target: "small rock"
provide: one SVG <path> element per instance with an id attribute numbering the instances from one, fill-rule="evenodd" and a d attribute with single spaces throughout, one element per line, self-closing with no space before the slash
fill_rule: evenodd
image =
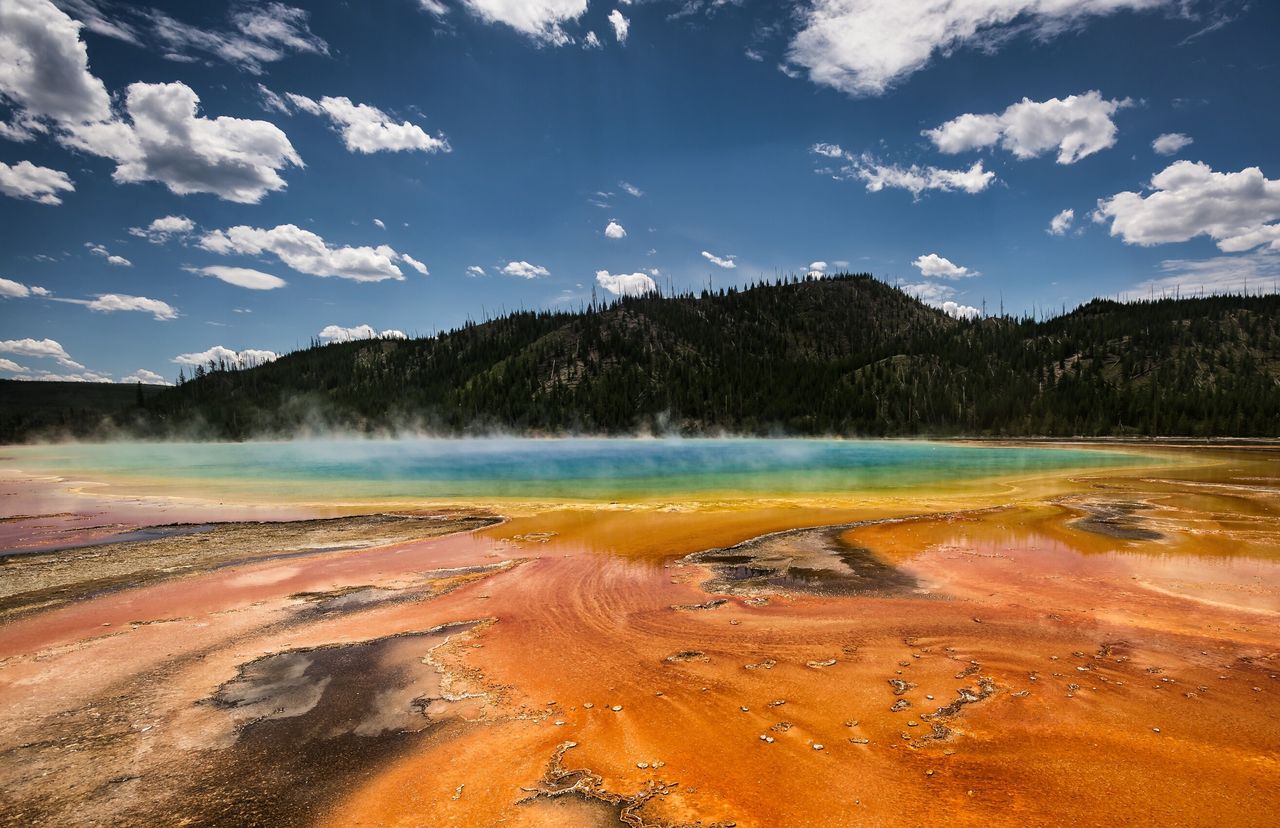
<path id="1" fill-rule="evenodd" d="M 824 749 L 824 745 L 820 743 L 814 743 L 812 746 L 813 750 L 820 751 Z"/>
<path id="2" fill-rule="evenodd" d="M 645 762 L 638 762 L 636 766 L 639 769 L 649 769 L 649 763 Z"/>
<path id="3" fill-rule="evenodd" d="M 555 723 L 556 726 L 561 726 L 565 725 L 565 721 L 563 720 L 556 720 Z"/>
<path id="4" fill-rule="evenodd" d="M 1158 727 L 1153 727 L 1152 729 L 1154 733 L 1158 733 L 1157 734 L 1161 732 L 1161 729 Z"/>
<path id="5" fill-rule="evenodd" d="M 741 706 L 740 709 L 743 712 L 749 712 L 749 708 L 746 706 Z"/>
<path id="6" fill-rule="evenodd" d="M 621 705 L 613 705 L 610 709 L 614 712 L 619 712 L 623 709 Z"/>
<path id="7" fill-rule="evenodd" d="M 594 706 L 594 704 L 590 702 L 587 702 L 583 704 L 583 708 L 586 709 L 592 709 Z"/>

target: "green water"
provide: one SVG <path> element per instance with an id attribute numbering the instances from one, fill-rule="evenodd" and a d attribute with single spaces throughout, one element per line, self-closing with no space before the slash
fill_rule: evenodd
<path id="1" fill-rule="evenodd" d="M 0 452 L 0 466 L 89 479 L 100 477 L 205 485 L 214 491 L 310 498 L 521 498 L 587 500 L 678 498 L 683 495 L 740 494 L 749 495 L 840 494 L 920 488 L 1016 474 L 1122 466 L 1153 461 L 1127 453 L 1064 448 L 980 446 L 925 442 L 770 439 L 434 439 L 342 440 L 338 439 L 237 443 L 112 443 L 11 447 Z"/>

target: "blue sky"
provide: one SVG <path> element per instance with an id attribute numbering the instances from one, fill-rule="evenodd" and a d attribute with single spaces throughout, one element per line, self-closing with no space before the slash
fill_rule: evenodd
<path id="1" fill-rule="evenodd" d="M 429 333 L 516 308 L 577 307 L 597 294 L 746 283 L 784 273 L 870 271 L 955 314 L 1068 308 L 1094 296 L 1272 288 L 1280 273 L 1279 6 L 1226 0 L 974 0 L 912 4 L 891 0 L 663 2 L 572 0 L 386 0 L 374 3 L 111 3 L 100 0 L 0 0 L 0 377 L 171 380 L 207 354 L 258 362 L 318 338 Z"/>

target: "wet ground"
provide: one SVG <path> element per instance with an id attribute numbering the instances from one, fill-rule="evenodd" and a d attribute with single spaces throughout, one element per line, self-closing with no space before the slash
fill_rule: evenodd
<path id="1" fill-rule="evenodd" d="M 1274 825 L 1280 812 L 1280 451 L 1201 450 L 1204 465 L 1013 481 L 946 496 L 572 508 L 525 508 L 493 526 L 473 509 L 389 521 L 248 523 L 44 554 L 84 563 L 29 571 L 7 598 L 21 608 L 0 634 L 0 825 L 817 825 Z M 151 544 L 184 558 L 185 568 L 159 573 Z M 39 608 L 43 589 L 61 589 L 58 605 Z M 106 590 L 99 583 L 108 564 L 116 580 Z M 5 569 L 38 557 L 8 557 Z"/>

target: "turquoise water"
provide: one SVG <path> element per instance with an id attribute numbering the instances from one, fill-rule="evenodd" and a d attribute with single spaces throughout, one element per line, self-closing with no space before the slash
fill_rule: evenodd
<path id="1" fill-rule="evenodd" d="M 0 465 L 26 470 L 87 477 L 104 476 L 205 483 L 213 489 L 286 497 L 461 498 L 509 497 L 601 500 L 677 498 L 683 494 L 839 494 L 916 488 L 1020 473 L 1130 465 L 1152 459 L 1116 452 L 1056 448 L 979 446 L 923 442 L 762 439 L 493 439 L 304 440 L 284 442 L 75 444 L 9 448 L 0 453 Z"/>

